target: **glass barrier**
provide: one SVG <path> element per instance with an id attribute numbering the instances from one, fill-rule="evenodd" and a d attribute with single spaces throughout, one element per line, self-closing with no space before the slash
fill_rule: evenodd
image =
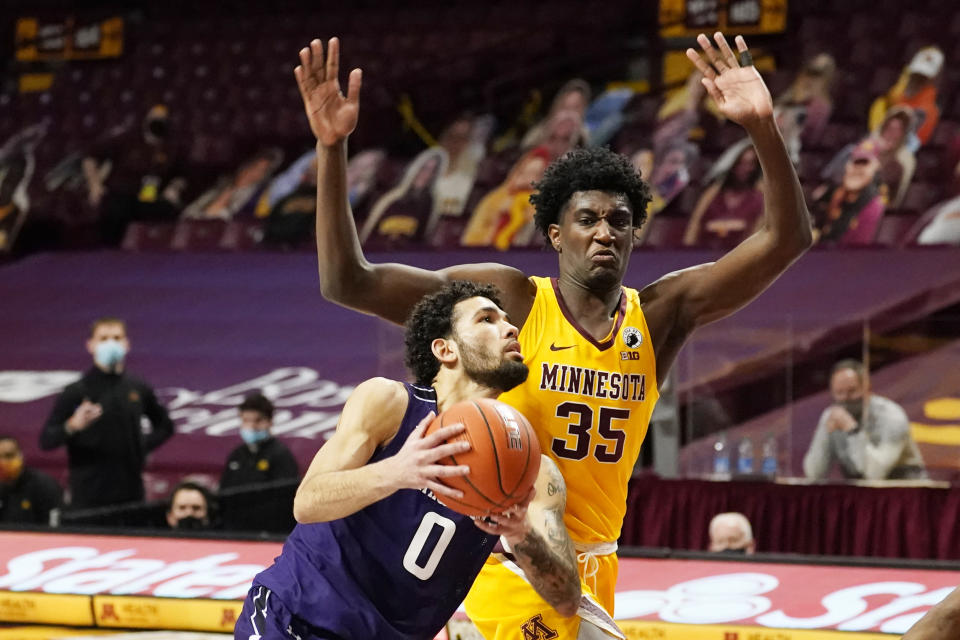
<path id="1" fill-rule="evenodd" d="M 825 316 L 816 324 L 805 318 L 804 325 L 822 324 L 823 330 L 797 332 L 793 316 L 785 314 L 779 322 L 759 331 L 700 332 L 684 347 L 666 384 L 645 447 L 653 446 L 652 463 L 644 463 L 665 477 L 730 478 L 802 478 L 831 480 L 912 479 L 925 477 L 949 481 L 960 476 L 960 315 L 936 315 L 903 327 L 872 326 L 868 320 L 845 330 L 833 330 Z M 851 368 L 832 376 L 832 368 L 840 361 L 864 363 L 863 381 Z M 670 437 L 679 439 L 675 461 L 659 459 L 671 455 Z"/>

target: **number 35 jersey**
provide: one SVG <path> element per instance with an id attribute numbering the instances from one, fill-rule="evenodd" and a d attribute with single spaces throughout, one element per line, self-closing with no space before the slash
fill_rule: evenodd
<path id="1" fill-rule="evenodd" d="M 534 304 L 518 338 L 530 372 L 526 382 L 498 398 L 518 409 L 528 418 L 538 435 L 542 451 L 556 461 L 565 480 L 567 491 L 565 523 L 573 540 L 588 543 L 618 540 L 625 512 L 627 487 L 658 396 L 654 351 L 636 289 L 623 288 L 610 334 L 599 342 L 580 327 L 564 303 L 555 279 L 532 277 L 537 289 Z"/>

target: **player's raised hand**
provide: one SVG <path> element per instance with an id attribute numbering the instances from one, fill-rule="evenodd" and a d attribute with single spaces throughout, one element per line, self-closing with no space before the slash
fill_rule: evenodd
<path id="1" fill-rule="evenodd" d="M 359 96 L 362 80 L 362 73 L 360 69 L 350 71 L 346 97 L 341 91 L 339 80 L 339 38 L 330 38 L 325 62 L 323 44 L 319 39 L 314 39 L 309 46 L 299 50 L 300 63 L 294 71 L 311 129 L 318 141 L 325 146 L 332 146 L 346 139 L 357 125 L 359 110 Z"/>
<path id="2" fill-rule="evenodd" d="M 449 456 L 464 453 L 470 449 L 470 444 L 466 441 L 447 442 L 447 440 L 463 432 L 464 425 L 457 423 L 440 428 L 426 436 L 422 434 L 435 417 L 432 411 L 413 429 L 401 449 L 389 460 L 398 488 L 429 489 L 435 493 L 458 499 L 463 499 L 463 492 L 441 483 L 443 478 L 469 475 L 469 467 L 465 465 L 452 465 L 442 464 L 438 461 Z"/>
<path id="3" fill-rule="evenodd" d="M 742 36 L 737 36 L 735 41 L 739 54 L 734 54 L 722 33 L 718 32 L 713 35 L 716 42 L 716 48 L 705 34 L 700 34 L 697 39 L 703 53 L 699 53 L 691 47 L 686 50 L 686 55 L 703 75 L 702 83 L 723 114 L 728 118 L 745 127 L 759 120 L 773 117 L 773 103 L 769 92 L 760 75 L 754 67 L 746 44 Z"/>

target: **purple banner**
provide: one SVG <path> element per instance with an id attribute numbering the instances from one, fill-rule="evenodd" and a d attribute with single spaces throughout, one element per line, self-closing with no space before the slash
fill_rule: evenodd
<path id="1" fill-rule="evenodd" d="M 333 428 L 342 404 L 354 385 L 375 374 L 403 378 L 401 330 L 381 321 L 331 305 L 320 297 L 315 257 L 309 254 L 149 254 L 95 253 L 37 255 L 0 269 L 0 420 L 0 430 L 20 437 L 29 463 L 64 477 L 65 452 L 39 452 L 36 438 L 59 390 L 91 365 L 84 348 L 90 322 L 100 315 L 115 315 L 126 319 L 132 347 L 128 367 L 156 387 L 176 421 L 178 434 L 153 454 L 148 470 L 163 482 L 149 483 L 152 494 L 166 493 L 168 481 L 196 472 L 217 476 L 230 449 L 238 444 L 236 407 L 245 392 L 260 388 L 277 401 L 276 432 L 291 447 L 304 470 L 318 447 Z M 951 250 L 905 251 L 812 252 L 792 268 L 774 287 L 736 316 L 704 329 L 678 361 L 680 388 L 724 384 L 782 367 L 787 353 L 816 349 L 827 342 L 857 336 L 863 317 L 896 324 L 960 299 L 960 252 Z M 424 253 L 370 256 L 374 261 L 395 261 L 435 268 L 466 262 L 505 261 L 531 274 L 556 274 L 556 256 L 545 252 L 480 252 Z M 625 282 L 639 287 L 671 271 L 718 258 L 716 254 L 700 252 L 637 252 Z"/>

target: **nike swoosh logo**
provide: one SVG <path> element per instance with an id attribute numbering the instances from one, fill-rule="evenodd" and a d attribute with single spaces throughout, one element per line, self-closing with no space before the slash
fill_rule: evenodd
<path id="1" fill-rule="evenodd" d="M 550 350 L 553 351 L 558 351 L 572 348 L 576 345 L 565 346 L 559 347 L 554 344 L 556 343 L 552 343 L 550 346 Z"/>

